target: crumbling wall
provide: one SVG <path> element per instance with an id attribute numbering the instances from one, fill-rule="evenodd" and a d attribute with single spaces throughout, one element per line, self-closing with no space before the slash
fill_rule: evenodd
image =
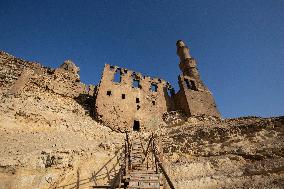
<path id="1" fill-rule="evenodd" d="M 123 131 L 124 130 L 133 130 L 134 121 L 139 122 L 140 128 L 141 130 L 148 129 L 153 129 L 157 126 L 158 122 L 162 121 L 162 114 L 170 108 L 167 104 L 171 103 L 170 98 L 166 92 L 169 85 L 166 81 L 156 78 L 151 78 L 130 70 L 124 69 L 106 64 L 103 73 L 102 78 L 98 87 L 96 95 L 96 117 L 103 122 L 114 129 Z M 116 81 L 115 74 L 119 74 L 120 78 Z M 138 85 L 134 86 L 135 81 Z"/>
<path id="2" fill-rule="evenodd" d="M 175 101 L 184 112 L 189 116 L 196 116 L 203 115 L 220 117 L 221 116 L 218 110 L 214 100 L 213 96 L 207 87 L 203 83 L 200 77 L 197 66 L 196 60 L 190 56 L 189 52 L 189 48 L 180 40 L 176 43 L 177 47 L 177 53 L 180 59 L 179 66 L 183 74 L 179 75 L 179 82 L 180 90 L 176 96 L 174 97 Z"/>
<path id="3" fill-rule="evenodd" d="M 180 106 L 188 116 L 206 115 L 220 117 L 220 114 L 215 103 L 214 98 L 211 92 L 206 88 L 202 82 L 193 79 L 188 77 L 189 76 L 180 75 L 179 78 L 180 91 L 178 95 L 175 97 L 176 103 L 182 105 Z"/>
<path id="4" fill-rule="evenodd" d="M 63 63 L 59 68 L 55 69 L 45 67 L 35 62 L 26 61 L 12 56 L 7 53 L 0 51 L 0 65 L 2 69 L 0 71 L 0 87 L 1 91 L 7 94 L 11 94 L 16 95 L 24 92 L 27 88 L 36 87 L 41 88 L 44 90 L 49 90 L 54 93 L 68 97 L 77 97 L 82 94 L 88 94 L 93 95 L 95 88 L 94 86 L 88 86 L 80 82 L 79 69 L 72 61 L 68 60 Z"/>

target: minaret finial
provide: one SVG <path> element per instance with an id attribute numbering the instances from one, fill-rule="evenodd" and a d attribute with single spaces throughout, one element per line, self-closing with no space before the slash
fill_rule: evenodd
<path id="1" fill-rule="evenodd" d="M 177 49 L 177 55 L 179 56 L 180 60 L 180 62 L 182 62 L 187 59 L 191 58 L 189 51 L 189 49 L 186 45 L 182 40 L 178 40 L 176 43 Z"/>

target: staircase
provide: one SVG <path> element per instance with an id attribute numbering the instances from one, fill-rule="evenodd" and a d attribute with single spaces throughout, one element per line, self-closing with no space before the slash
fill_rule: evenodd
<path id="1" fill-rule="evenodd" d="M 146 141 L 142 140 L 139 132 L 133 132 L 131 133 L 126 133 L 126 137 L 124 151 L 120 158 L 120 163 L 121 167 L 112 185 L 104 187 L 105 188 L 118 189 L 161 189 L 166 188 L 162 181 L 166 180 L 168 185 L 170 189 L 175 189 L 161 162 L 159 157 L 163 154 L 159 154 L 155 140 L 157 138 L 153 135 Z M 103 188 L 102 186 L 93 186 L 93 188 Z"/>
<path id="2" fill-rule="evenodd" d="M 131 142 L 129 157 L 130 162 L 129 160 L 130 167 L 129 172 L 125 175 L 124 180 L 125 178 L 124 182 L 127 187 L 125 188 L 140 189 L 162 189 L 162 175 L 157 171 L 155 163 L 151 157 L 147 156 L 142 144 L 142 142 L 140 138 L 139 133 L 133 133 L 130 137 Z"/>

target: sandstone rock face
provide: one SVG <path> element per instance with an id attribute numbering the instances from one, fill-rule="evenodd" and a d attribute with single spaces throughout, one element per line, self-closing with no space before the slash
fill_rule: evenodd
<path id="1" fill-rule="evenodd" d="M 90 87 L 80 83 L 80 78 L 78 74 L 79 68 L 71 61 L 65 61 L 59 68 L 55 69 L 44 67 L 38 63 L 26 61 L 14 57 L 4 52 L 0 52 L 0 63 L 1 67 L 0 74 L 0 86 L 2 91 L 8 94 L 12 94 L 16 95 L 25 92 L 25 90 L 30 90 L 33 88 L 41 90 L 48 90 L 52 93 L 68 97 L 77 97 L 82 94 L 89 94 L 93 95 L 93 91 L 89 91 Z M 91 87 L 93 89 L 94 89 L 92 85 Z"/>
<path id="2" fill-rule="evenodd" d="M 177 188 L 283 188 L 284 184 L 284 117 L 274 118 L 259 118 L 253 117 L 234 119 L 221 120 L 213 117 L 197 117 L 189 119 L 183 126 L 175 127 L 164 129 L 163 144 L 164 153 L 168 163 L 168 169 L 173 180 L 174 178 Z"/>
<path id="3" fill-rule="evenodd" d="M 80 71 L 79 67 L 77 67 L 71 60 L 67 60 L 59 67 L 62 69 L 70 73 L 71 77 L 72 76 L 74 77 L 70 79 L 73 79 L 75 81 L 80 81 L 79 71 Z"/>
<path id="4" fill-rule="evenodd" d="M 88 86 L 80 82 L 78 73 L 79 69 L 74 63 L 67 61 L 57 69 L 47 68 L 37 63 L 21 60 L 1 51 L 0 59 L 0 189 L 29 188 L 45 189 L 50 188 L 89 188 L 89 186 L 108 186 L 113 183 L 120 167 L 120 159 L 123 153 L 124 133 L 116 132 L 94 120 L 92 113 L 94 102 L 93 94 L 96 90 L 96 86 Z M 158 127 L 144 133 L 146 140 L 154 131 L 161 138 L 163 151 L 163 157 L 167 171 L 176 188 L 180 189 L 197 188 L 284 188 L 284 118 L 263 118 L 251 117 L 231 119 L 222 119 L 212 116 L 197 116 L 189 117 L 178 111 L 163 113 L 162 119 L 152 124 Z"/>
<path id="5" fill-rule="evenodd" d="M 72 188 L 80 185 L 80 188 L 88 187 L 88 185 L 97 185 L 109 183 L 118 170 L 117 159 L 117 155 L 122 144 L 124 136 L 118 133 L 114 133 L 107 127 L 100 125 L 90 117 L 90 113 L 87 104 L 89 94 L 84 91 L 85 85 L 79 82 L 77 74 L 78 68 L 72 64 L 72 69 L 63 67 L 56 69 L 46 68 L 34 63 L 15 58 L 10 55 L 2 52 L 0 58 L 0 70 L 1 74 L 0 89 L 0 183 L 0 189 L 29 188 Z M 83 180 L 92 180 L 84 184 Z M 83 98 L 79 97 L 84 94 Z M 81 89 L 77 91 L 74 89 Z"/>

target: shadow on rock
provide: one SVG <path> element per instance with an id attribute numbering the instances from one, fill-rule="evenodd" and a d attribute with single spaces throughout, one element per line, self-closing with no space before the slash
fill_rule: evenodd
<path id="1" fill-rule="evenodd" d="M 74 98 L 77 103 L 81 105 L 84 109 L 85 110 L 85 114 L 90 116 L 91 118 L 95 120 L 95 113 L 94 109 L 95 105 L 95 97 L 91 95 L 87 94 L 80 94 L 79 96 Z"/>

